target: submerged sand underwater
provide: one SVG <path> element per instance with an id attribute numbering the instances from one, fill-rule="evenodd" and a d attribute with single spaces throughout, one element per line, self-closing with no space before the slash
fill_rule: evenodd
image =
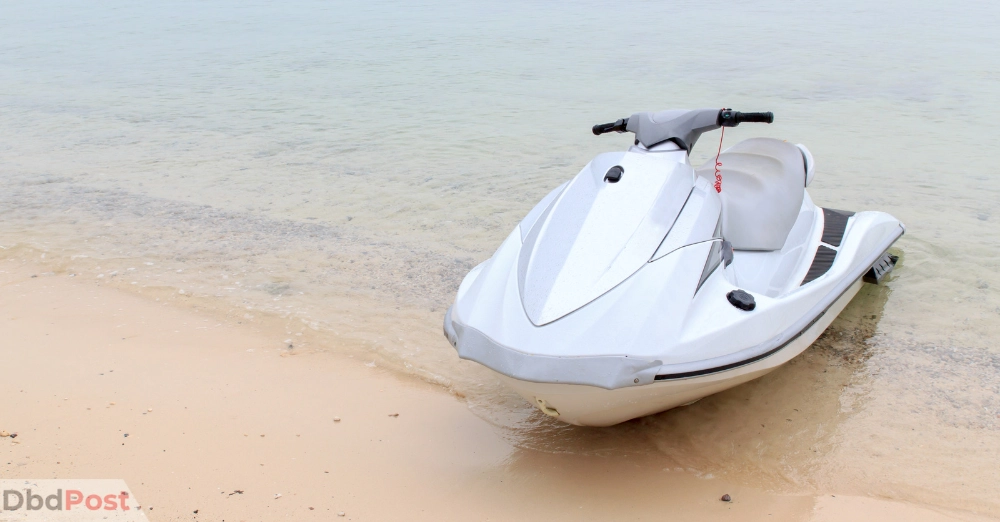
<path id="1" fill-rule="evenodd" d="M 999 124 L 988 111 L 998 98 L 999 45 L 991 25 L 1000 7 L 976 3 L 945 11 L 931 3 L 834 3 L 789 9 L 782 4 L 699 3 L 691 6 L 509 3 L 502 5 L 369 3 L 364 6 L 299 2 L 278 7 L 186 4 L 82 6 L 55 2 L 0 8 L 0 258 L 177 304 L 269 326 L 259 332 L 274 350 L 353 356 L 391 373 L 421 378 L 464 399 L 507 443 L 527 451 L 615 460 L 645 455 L 658 466 L 784 494 L 836 493 L 898 500 L 1000 515 L 995 485 L 1000 474 L 1000 276 L 1000 182 L 991 151 Z M 908 226 L 894 250 L 903 259 L 888 286 L 865 287 L 815 346 L 772 375 L 686 407 L 604 430 L 564 426 L 535 411 L 475 364 L 460 362 L 440 333 L 441 318 L 465 272 L 487 257 L 537 199 L 577 172 L 595 153 L 627 147 L 627 138 L 590 136 L 590 125 L 641 110 L 724 105 L 743 110 L 773 110 L 776 123 L 726 132 L 726 144 L 761 134 L 808 144 L 819 165 L 809 194 L 824 207 L 891 212 Z M 717 138 L 709 135 L 695 151 L 703 161 Z"/>

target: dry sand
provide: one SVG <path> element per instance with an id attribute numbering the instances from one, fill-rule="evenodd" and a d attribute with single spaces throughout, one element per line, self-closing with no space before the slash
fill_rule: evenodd
<path id="1" fill-rule="evenodd" d="M 0 478 L 123 478 L 153 520 L 742 520 L 988 520 L 974 514 L 826 492 L 816 497 L 775 494 L 685 472 L 668 471 L 648 457 L 601 457 L 539 452 L 513 447 L 466 407 L 465 402 L 439 387 L 319 349 L 304 353 L 275 347 L 266 321 L 247 324 L 237 319 L 164 302 L 10 260 L 0 263 L 0 360 L 2 364 L 0 430 L 18 433 L 18 438 L 0 438 Z M 733 502 L 718 500 L 728 492 Z"/>

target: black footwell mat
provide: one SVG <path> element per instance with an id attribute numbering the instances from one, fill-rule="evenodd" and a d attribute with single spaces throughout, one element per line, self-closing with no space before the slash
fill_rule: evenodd
<path id="1" fill-rule="evenodd" d="M 821 241 L 832 246 L 839 247 L 843 238 L 849 218 L 855 214 L 854 212 L 823 208 L 824 216 L 824 228 Z"/>
<path id="2" fill-rule="evenodd" d="M 803 285 L 810 282 L 823 275 L 830 269 L 836 257 L 837 251 L 821 244 L 818 248 L 812 263 L 806 276 L 801 284 Z"/>

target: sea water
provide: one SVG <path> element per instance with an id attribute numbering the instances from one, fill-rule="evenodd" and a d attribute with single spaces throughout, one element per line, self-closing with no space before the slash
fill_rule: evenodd
<path id="1" fill-rule="evenodd" d="M 995 493 L 1000 461 L 1000 193 L 996 147 L 1000 85 L 1000 4 L 913 2 L 528 2 L 314 2 L 3 2 L 0 14 L 0 255 L 51 263 L 58 271 L 154 295 L 201 299 L 250 320 L 266 315 L 288 320 L 275 349 L 302 331 L 323 333 L 338 342 L 314 343 L 318 350 L 359 345 L 372 362 L 449 387 L 520 448 L 605 455 L 644 453 L 684 468 L 786 491 L 833 490 L 1000 512 Z M 460 362 L 441 334 L 441 319 L 466 271 L 486 259 L 540 197 L 577 173 L 595 153 L 628 147 L 629 135 L 592 136 L 589 127 L 645 110 L 726 106 L 745 111 L 774 111 L 775 123 L 729 129 L 723 147 L 752 136 L 770 136 L 808 145 L 818 166 L 809 193 L 821 207 L 887 211 L 906 223 L 907 232 L 893 249 L 902 259 L 887 286 L 865 288 L 820 340 L 796 360 L 767 377 L 677 410 L 602 430 L 569 427 L 545 418 L 473 363 Z M 706 162 L 719 145 L 717 132 L 699 141 L 692 162 Z"/>

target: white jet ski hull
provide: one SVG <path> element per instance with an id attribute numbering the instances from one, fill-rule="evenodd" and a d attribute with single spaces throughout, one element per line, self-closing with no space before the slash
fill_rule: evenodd
<path id="1" fill-rule="evenodd" d="M 723 175 L 717 175 L 714 161 L 695 170 L 689 163 L 689 147 L 701 132 L 726 125 L 727 109 L 637 113 L 628 119 L 594 128 L 636 132 L 637 145 L 624 152 L 599 154 L 572 179 L 551 192 L 528 214 L 491 257 L 466 275 L 444 320 L 444 333 L 461 358 L 485 365 L 539 410 L 561 421 L 577 425 L 606 426 L 680 406 L 762 376 L 800 354 L 833 322 L 865 281 L 878 283 L 897 261 L 887 251 L 906 230 L 894 216 L 878 211 L 851 212 L 818 207 L 806 191 L 815 170 L 807 148 L 771 138 L 750 138 L 720 153 Z M 757 114 L 744 121 L 770 121 L 770 114 Z"/>

